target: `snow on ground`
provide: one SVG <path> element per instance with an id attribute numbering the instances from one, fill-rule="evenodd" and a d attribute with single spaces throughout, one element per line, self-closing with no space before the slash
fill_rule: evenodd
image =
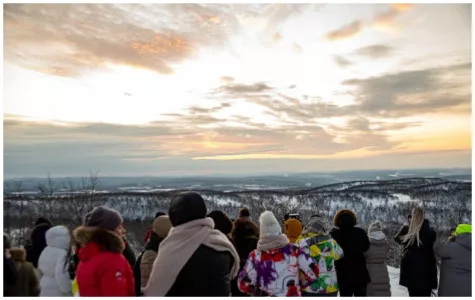
<path id="1" fill-rule="evenodd" d="M 389 274 L 391 289 L 391 296 L 394 297 L 409 297 L 408 293 L 407 288 L 404 287 L 399 285 L 399 269 L 388 266 L 388 270 Z"/>

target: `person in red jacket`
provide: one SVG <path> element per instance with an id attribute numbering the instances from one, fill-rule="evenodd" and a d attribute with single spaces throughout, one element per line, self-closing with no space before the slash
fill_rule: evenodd
<path id="1" fill-rule="evenodd" d="M 117 211 L 100 206 L 86 215 L 84 225 L 75 230 L 75 240 L 83 246 L 79 251 L 79 263 L 76 274 L 80 297 L 120 297 L 135 296 L 133 271 L 128 262 L 122 254 L 125 246 L 121 236 L 123 236 L 124 228 L 122 227 L 123 219 Z"/>

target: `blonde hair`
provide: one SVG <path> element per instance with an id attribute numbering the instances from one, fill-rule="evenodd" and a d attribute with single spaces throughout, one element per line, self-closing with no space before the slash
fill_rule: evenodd
<path id="1" fill-rule="evenodd" d="M 413 244 L 416 239 L 417 243 L 418 248 L 422 243 L 420 240 L 419 233 L 424 221 L 424 212 L 423 208 L 419 207 L 415 207 L 412 211 L 412 218 L 411 222 L 409 226 L 408 233 L 402 237 L 402 239 L 403 243 L 407 243 L 407 247 Z"/>

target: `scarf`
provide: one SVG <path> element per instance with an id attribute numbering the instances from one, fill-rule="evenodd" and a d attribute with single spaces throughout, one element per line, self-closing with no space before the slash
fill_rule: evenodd
<path id="1" fill-rule="evenodd" d="M 369 238 L 371 239 L 378 240 L 382 240 L 386 238 L 385 234 L 381 231 L 373 231 L 375 232 L 370 232 L 368 235 Z"/>
<path id="2" fill-rule="evenodd" d="M 194 220 L 176 227 L 172 227 L 167 237 L 160 244 L 158 255 L 154 262 L 147 286 L 143 290 L 144 296 L 150 297 L 151 296 L 165 296 L 173 285 L 179 273 L 190 258 L 200 245 L 206 246 L 220 252 L 227 251 L 231 253 L 234 259 L 234 263 L 230 275 L 232 279 L 236 277 L 239 270 L 239 256 L 234 247 L 227 237 L 219 231 L 214 229 L 214 221 L 210 218 Z"/>
<path id="3" fill-rule="evenodd" d="M 278 234 L 280 235 L 261 237 L 259 240 L 257 245 L 257 249 L 260 251 L 267 251 L 269 250 L 281 248 L 289 244 L 290 242 L 286 235 L 284 234 Z"/>

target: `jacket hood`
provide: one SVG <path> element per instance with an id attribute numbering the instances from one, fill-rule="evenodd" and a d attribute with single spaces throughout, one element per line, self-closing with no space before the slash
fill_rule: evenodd
<path id="1" fill-rule="evenodd" d="M 46 238 L 47 246 L 68 250 L 70 246 L 71 242 L 71 238 L 69 230 L 64 226 L 55 226 L 47 231 L 46 234 Z"/>
<path id="2" fill-rule="evenodd" d="M 246 218 L 238 218 L 235 222 L 234 221 L 232 233 L 233 239 L 253 238 L 258 239 L 259 237 L 259 229 L 257 225 L 251 221 Z"/>
<path id="3" fill-rule="evenodd" d="M 350 210 L 344 209 L 339 211 L 338 211 L 334 218 L 334 225 L 341 229 L 351 228 L 357 225 L 357 218 L 354 212 Z"/>
<path id="4" fill-rule="evenodd" d="M 86 246 L 91 243 L 97 244 L 100 249 L 106 251 L 117 253 L 122 253 L 125 248 L 124 242 L 116 233 L 101 228 L 95 227 L 90 227 L 82 226 L 77 228 L 74 232 L 74 236 L 77 242 L 82 245 Z"/>
<path id="5" fill-rule="evenodd" d="M 15 261 L 21 262 L 25 262 L 26 260 L 26 252 L 24 249 L 20 248 L 14 248 L 10 249 L 11 258 Z"/>
<path id="6" fill-rule="evenodd" d="M 455 237 L 455 243 L 456 243 L 467 249 L 471 251 L 471 246 L 472 242 L 471 233 L 462 233 L 464 234 L 460 234 Z"/>
<path id="7" fill-rule="evenodd" d="M 291 218 L 293 219 L 289 219 L 284 223 L 285 227 L 285 235 L 290 239 L 295 238 L 295 239 L 299 237 L 301 235 L 303 228 L 302 224 L 299 220 L 295 219 Z"/>
<path id="8" fill-rule="evenodd" d="M 194 192 L 182 192 L 173 196 L 173 197 L 170 203 L 168 215 L 173 226 L 174 227 L 187 223 L 194 220 L 206 218 L 207 210 L 206 205 L 203 198 L 198 194 Z"/>
<path id="9" fill-rule="evenodd" d="M 368 234 L 369 239 L 375 240 L 378 241 L 384 240 L 386 239 L 386 235 L 381 231 L 373 231 Z"/>
<path id="10" fill-rule="evenodd" d="M 36 248 L 44 248 L 47 246 L 46 237 L 46 233 L 52 226 L 48 224 L 44 223 L 34 227 L 31 233 L 30 238 L 32 245 Z"/>

